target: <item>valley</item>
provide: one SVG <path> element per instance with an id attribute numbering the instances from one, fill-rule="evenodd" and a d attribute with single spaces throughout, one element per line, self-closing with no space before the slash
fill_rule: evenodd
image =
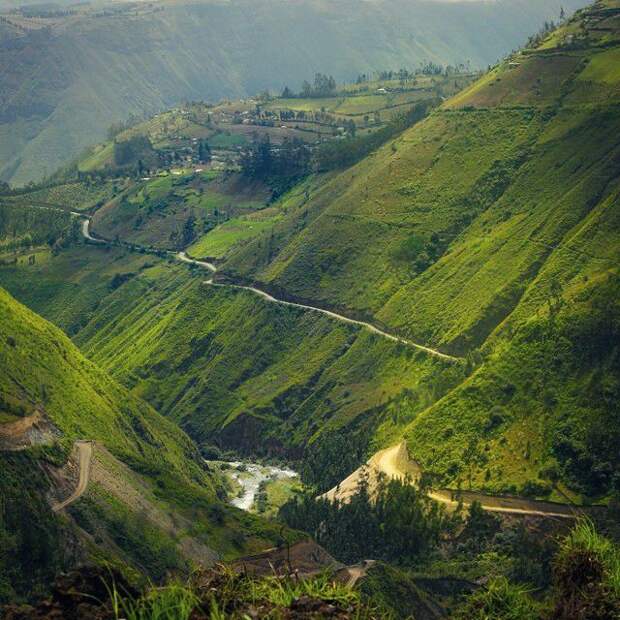
<path id="1" fill-rule="evenodd" d="M 83 612 L 119 619 L 118 601 L 150 620 L 168 596 L 192 618 L 430 618 L 521 620 L 607 619 L 620 610 L 618 503 L 620 498 L 620 210 L 620 75 L 616 69 L 620 44 L 619 0 L 599 0 L 532 35 L 527 43 L 485 71 L 428 62 L 411 71 L 378 71 L 341 84 L 319 72 L 313 82 L 282 84 L 282 92 L 248 96 L 241 81 L 231 91 L 243 98 L 212 103 L 195 100 L 114 125 L 106 138 L 36 184 L 0 187 L 0 603 L 9 620 L 29 620 L 45 609 L 68 613 L 72 578 L 96 594 L 100 569 L 124 586 Z M 127 19 L 168 19 L 170 12 L 199 10 L 157 4 L 117 8 Z M 57 18 L 68 29 L 86 27 L 98 5 L 78 6 Z M 18 10 L 2 28 L 53 18 L 26 17 Z"/>
<path id="2" fill-rule="evenodd" d="M 254 95 L 264 88 L 279 92 L 287 85 L 296 91 L 317 72 L 328 73 L 340 81 L 353 81 L 358 74 L 414 66 L 430 62 L 450 66 L 469 60 L 473 68 L 484 68 L 520 44 L 546 20 L 557 18 L 559 8 L 531 0 L 472 5 L 465 11 L 451 3 L 397 1 L 359 4 L 350 2 L 324 3 L 313 0 L 292 3 L 274 0 L 219 2 L 163 2 L 150 3 L 94 3 L 55 7 L 3 6 L 0 16 L 0 65 L 4 87 L 0 95 L 0 179 L 20 184 L 50 176 L 104 136 L 110 125 L 126 121 L 130 114 L 140 118 L 168 109 L 184 101 L 234 99 Z M 567 11 L 586 5 L 585 0 L 565 0 Z M 311 23 L 312 43 L 308 41 L 305 23 Z"/>

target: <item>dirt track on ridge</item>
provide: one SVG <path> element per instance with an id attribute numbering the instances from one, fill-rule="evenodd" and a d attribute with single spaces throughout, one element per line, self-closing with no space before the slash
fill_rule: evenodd
<path id="1" fill-rule="evenodd" d="M 571 519 L 578 517 L 583 511 L 576 506 L 507 496 L 494 496 L 471 491 L 456 491 L 445 489 L 433 490 L 428 491 L 429 498 L 445 505 L 450 509 L 457 508 L 460 499 L 465 508 L 477 500 L 486 511 L 516 515 Z M 378 452 L 363 466 L 359 468 L 338 485 L 321 496 L 331 500 L 347 501 L 354 494 L 363 475 L 367 474 L 370 493 L 376 486 L 379 475 L 384 474 L 387 478 L 402 479 L 408 476 L 414 484 L 418 481 L 422 472 L 419 466 L 409 458 L 405 442 L 396 445 Z"/>
<path id="2" fill-rule="evenodd" d="M 56 504 L 52 508 L 53 512 L 57 512 L 65 508 L 77 500 L 83 495 L 87 488 L 90 476 L 90 470 L 93 451 L 93 442 L 89 441 L 77 441 L 75 445 L 78 451 L 79 473 L 79 477 L 77 487 L 71 495 L 63 501 Z"/>
<path id="3" fill-rule="evenodd" d="M 432 348 L 395 335 L 380 329 L 372 324 L 364 321 L 354 319 L 323 308 L 279 299 L 260 289 L 252 286 L 247 286 L 231 283 L 215 283 L 212 278 L 204 283 L 213 286 L 233 288 L 249 291 L 272 303 L 298 308 L 323 314 L 341 322 L 365 328 L 375 334 L 387 339 L 413 348 L 449 362 L 459 362 L 460 358 L 449 355 Z M 53 207 L 30 205 L 35 208 L 67 212 L 76 217 L 82 218 L 81 233 L 84 238 L 91 243 L 102 245 L 110 242 L 104 239 L 93 236 L 90 231 L 90 217 L 85 214 Z M 204 268 L 213 273 L 217 272 L 217 268 L 213 263 L 192 258 L 184 251 L 177 252 L 169 251 L 167 253 L 174 256 L 179 261 Z M 135 244 L 126 244 L 136 248 L 141 247 Z"/>
<path id="4" fill-rule="evenodd" d="M 378 452 L 365 465 L 354 472 L 337 486 L 325 493 L 322 497 L 344 501 L 356 492 L 363 471 L 367 471 L 376 479 L 379 473 L 388 477 L 402 479 L 409 475 L 414 483 L 419 479 L 421 471 L 418 465 L 407 457 L 405 442 L 396 445 Z M 559 518 L 575 518 L 579 513 L 578 507 L 562 504 L 502 496 L 489 496 L 481 493 L 461 491 L 457 494 L 465 507 L 475 501 L 479 501 L 485 510 L 501 513 Z M 277 299 L 259 288 L 231 283 L 215 283 L 212 278 L 204 282 L 211 286 L 234 288 L 249 291 L 272 303 L 318 312 L 339 321 L 359 326 L 392 341 L 404 344 L 450 362 L 456 362 L 460 359 L 386 332 L 369 323 L 347 317 L 319 307 Z M 53 510 L 57 511 L 69 505 L 81 496 L 86 489 L 88 483 L 92 446 L 91 442 L 76 442 L 79 451 L 80 465 L 80 478 L 76 490 L 69 498 L 54 506 Z M 429 497 L 452 508 L 456 507 L 460 501 L 455 496 L 457 492 L 450 490 L 430 490 Z M 217 273 L 217 267 L 212 263 L 195 259 L 182 252 L 168 252 L 182 262 L 199 266 L 213 273 Z M 90 233 L 90 218 L 81 213 L 71 212 L 76 217 L 84 218 L 81 229 L 82 234 L 90 243 L 107 244 L 106 240 L 95 237 Z"/>

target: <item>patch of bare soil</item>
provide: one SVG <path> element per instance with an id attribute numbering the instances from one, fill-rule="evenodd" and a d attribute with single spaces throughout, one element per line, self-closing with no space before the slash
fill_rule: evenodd
<path id="1" fill-rule="evenodd" d="M 35 445 L 47 444 L 50 443 L 60 436 L 60 432 L 56 428 L 46 417 L 40 410 L 36 410 L 33 414 L 12 422 L 4 424 L 0 424 L 0 451 L 17 451 L 26 449 Z"/>
<path id="2" fill-rule="evenodd" d="M 519 497 L 495 496 L 472 491 L 458 491 L 447 489 L 430 489 L 427 494 L 434 500 L 445 505 L 451 511 L 462 505 L 467 507 L 477 500 L 485 510 L 501 514 L 528 517 L 563 519 L 572 519 L 589 511 L 570 505 Z M 352 496 L 356 494 L 362 480 L 366 481 L 370 495 L 372 495 L 381 476 L 391 479 L 403 480 L 408 477 L 412 484 L 417 484 L 422 473 L 420 467 L 409 456 L 406 444 L 403 440 L 401 443 L 378 452 L 365 464 L 356 470 L 338 485 L 321 496 L 332 501 L 348 502 Z"/>
<path id="3" fill-rule="evenodd" d="M 80 474 L 80 469 L 79 450 L 75 445 L 65 465 L 59 468 L 46 464 L 43 465 L 46 472 L 53 483 L 50 487 L 48 494 L 48 501 L 52 507 L 59 504 L 71 495 L 78 486 Z"/>
<path id="4" fill-rule="evenodd" d="M 178 541 L 178 546 L 183 556 L 203 566 L 211 566 L 218 558 L 217 553 L 193 537 L 184 536 L 183 532 L 191 530 L 192 524 L 188 519 L 177 513 L 173 514 L 158 506 L 155 499 L 151 488 L 143 478 L 117 459 L 101 445 L 97 445 L 91 468 L 90 477 L 91 482 L 115 497 L 133 511 L 144 515 L 149 522 L 169 534 Z"/>
<path id="5" fill-rule="evenodd" d="M 319 573 L 327 569 L 337 571 L 344 569 L 344 565 L 336 560 L 322 547 L 312 540 L 306 540 L 287 546 L 273 548 L 258 554 L 244 557 L 234 562 L 232 566 L 236 572 L 249 574 L 254 576 L 283 575 L 295 573 L 306 576 Z"/>

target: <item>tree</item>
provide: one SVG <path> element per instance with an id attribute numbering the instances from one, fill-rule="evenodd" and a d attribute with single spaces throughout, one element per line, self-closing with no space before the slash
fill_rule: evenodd
<path id="1" fill-rule="evenodd" d="M 195 237 L 195 232 L 196 218 L 192 213 L 185 222 L 183 227 L 182 236 L 182 247 L 185 247 L 191 244 Z"/>
<path id="2" fill-rule="evenodd" d="M 441 533 L 451 526 L 451 518 L 446 516 L 445 509 L 417 490 L 410 480 L 389 480 L 383 475 L 371 483 L 369 472 L 363 471 L 357 493 L 346 503 L 333 502 L 323 499 L 316 499 L 312 493 L 290 501 L 280 509 L 280 517 L 291 527 L 304 530 L 312 535 L 341 561 L 354 562 L 370 557 L 390 561 L 409 561 L 427 552 L 438 544 Z"/>
<path id="3" fill-rule="evenodd" d="M 200 140 L 198 146 L 198 157 L 201 162 L 206 163 L 211 162 L 212 155 L 210 147 L 207 140 Z"/>
<path id="4" fill-rule="evenodd" d="M 473 469 L 477 459 L 479 450 L 478 445 L 478 440 L 476 437 L 472 437 L 469 442 L 463 453 L 463 461 L 468 467 L 468 473 L 469 489 L 473 488 L 472 487 Z"/>

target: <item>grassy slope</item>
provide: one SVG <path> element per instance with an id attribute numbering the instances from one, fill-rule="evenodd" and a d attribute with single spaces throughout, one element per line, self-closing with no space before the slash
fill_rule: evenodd
<path id="1" fill-rule="evenodd" d="M 221 222 L 263 207 L 269 196 L 267 188 L 259 182 L 246 182 L 237 175 L 225 175 L 210 171 L 198 173 L 188 171 L 180 175 L 170 174 L 130 185 L 125 192 L 119 193 L 108 203 L 96 212 L 93 222 L 93 230 L 104 238 L 113 239 L 117 236 L 123 240 L 164 249 L 182 248 L 190 241 L 201 236 L 205 230 L 211 230 Z M 195 218 L 193 234 L 187 238 L 183 228 L 190 217 Z"/>
<path id="2" fill-rule="evenodd" d="M 68 210 L 77 210 L 86 211 L 99 206 L 116 194 L 124 187 L 125 181 L 121 179 L 116 179 L 108 181 L 93 183 L 87 181 L 79 182 L 67 182 L 34 191 L 30 191 L 20 195 L 2 197 L 5 202 L 15 205 L 26 206 L 30 204 L 45 206 Z"/>
<path id="3" fill-rule="evenodd" d="M 75 272 L 79 256 L 68 252 L 46 265 L 4 268 L 2 279 L 22 299 L 71 332 L 90 355 L 207 444 L 213 431 L 222 442 L 257 451 L 256 438 L 268 436 L 267 449 L 291 448 L 327 435 L 331 428 L 354 430 L 354 446 L 383 446 L 405 433 L 414 456 L 444 484 L 467 483 L 493 491 L 511 489 L 545 492 L 558 477 L 563 483 L 553 496 L 559 499 L 567 484 L 580 494 L 604 495 L 611 487 L 618 460 L 613 448 L 617 429 L 617 308 L 613 305 L 618 248 L 617 181 L 617 85 L 590 81 L 588 67 L 597 67 L 595 75 L 614 76 L 599 59 L 613 48 L 597 49 L 597 36 L 612 46 L 615 26 L 605 34 L 595 31 L 581 47 L 554 49 L 582 24 L 577 20 L 543 43 L 544 53 L 530 51 L 501 66 L 429 118 L 346 173 L 311 181 L 291 191 L 277 207 L 281 216 L 272 232 L 234 251 L 224 268 L 229 274 L 261 279 L 290 293 L 374 316 L 396 330 L 469 356 L 464 368 L 437 371 L 442 365 L 366 335 L 356 338 L 353 331 L 325 318 L 271 306 L 246 293 L 215 291 L 162 264 L 145 269 L 140 256 L 108 261 L 100 248 Z M 73 269 L 73 293 L 48 285 Z M 540 75 L 539 67 L 556 59 L 570 71 Z M 116 290 L 109 289 L 114 272 L 134 274 Z M 98 280 L 93 265 L 99 261 L 110 279 Z M 36 292 L 43 281 L 48 283 L 46 296 Z M 467 374 L 470 378 L 448 393 Z"/>
<path id="4" fill-rule="evenodd" d="M 162 412 L 178 420 L 197 439 L 208 444 L 217 439 L 244 449 L 259 451 L 289 449 L 298 453 L 308 440 L 342 427 L 354 430 L 358 441 L 364 446 L 375 436 L 384 441 L 460 380 L 460 370 L 320 315 L 269 304 L 250 293 L 211 288 L 203 284 L 204 275 L 183 265 L 175 265 L 119 250 L 76 248 L 30 266 L 25 262 L 1 268 L 0 281 L 23 301 L 70 332 L 86 354 Z M 115 273 L 133 274 L 116 289 L 109 288 Z M 61 284 L 70 272 L 71 283 Z"/>
<path id="5" fill-rule="evenodd" d="M 311 78 L 315 71 L 332 72 L 338 80 L 349 79 L 362 72 L 414 64 L 424 60 L 455 64 L 469 58 L 476 66 L 484 66 L 518 44 L 544 20 L 557 16 L 557 7 L 542 6 L 535 0 L 524 0 L 518 4 L 455 7 L 450 4 L 373 3 L 352 9 L 347 5 L 326 5 L 308 0 L 294 4 L 265 1 L 254 4 L 250 12 L 244 3 L 165 3 L 160 7 L 119 7 L 118 13 L 94 16 L 98 9 L 83 9 L 48 32 L 42 29 L 25 36 L 7 30 L 0 34 L 8 39 L 20 35 L 0 56 L 0 67 L 6 86 L 0 99 L 0 175 L 18 184 L 49 174 L 101 137 L 110 123 L 127 118 L 130 113 L 152 112 L 187 100 L 245 95 L 266 87 L 281 89 L 287 81 L 295 89 L 304 77 Z M 204 40 L 210 41 L 210 55 L 205 62 Z M 575 9 L 584 0 L 571 0 L 564 3 Z M 371 28 L 373 45 L 365 44 Z M 314 36 L 306 37 L 309 23 Z M 409 24 L 405 34 L 402 23 Z"/>
<path id="6" fill-rule="evenodd" d="M 603 2 L 591 13 L 610 30 L 600 33 L 580 19 L 567 27 L 588 35 L 575 44 L 561 31 L 552 36 L 559 47 L 524 53 L 500 66 L 426 120 L 356 166 L 326 184 L 276 226 L 270 238 L 247 244 L 222 267 L 231 275 L 263 281 L 290 294 L 374 317 L 405 335 L 465 356 L 480 347 L 489 360 L 462 387 L 414 420 L 408 434 L 410 448 L 423 465 L 452 484 L 469 476 L 463 461 L 467 446 L 478 438 L 472 477 L 476 485 L 498 488 L 508 479 L 518 486 L 526 479 L 535 480 L 546 467 L 558 461 L 565 480 L 580 458 L 571 451 L 595 453 L 613 469 L 613 451 L 600 455 L 591 436 L 603 411 L 614 432 L 620 426 L 613 400 L 592 397 L 600 380 L 616 393 L 617 352 L 614 343 L 616 309 L 593 308 L 599 301 L 613 295 L 619 249 L 617 200 L 620 188 L 617 175 L 620 89 L 609 63 L 618 38 L 619 22 L 597 11 L 611 5 Z M 544 374 L 552 396 L 533 388 L 546 355 L 539 331 L 549 324 L 549 302 L 561 306 L 551 339 L 578 352 L 587 330 L 603 332 L 610 342 L 576 364 L 564 356 Z M 489 423 L 495 406 L 502 407 L 501 422 Z M 567 427 L 571 449 L 561 448 Z M 610 478 L 598 488 L 598 493 L 610 485 Z M 500 387 L 512 381 L 505 396 Z"/>
<path id="7" fill-rule="evenodd" d="M 18 561 L 31 562 L 29 547 L 38 541 L 46 550 L 36 574 L 67 561 L 68 554 L 60 550 L 60 523 L 53 518 L 43 499 L 50 485 L 49 479 L 41 475 L 41 463 L 61 465 L 74 439 L 96 439 L 110 450 L 96 449 L 98 455 L 110 454 L 102 468 L 116 493 L 98 494 L 96 482 L 88 490 L 85 503 L 79 502 L 70 510 L 79 526 L 96 524 L 98 535 L 86 545 L 96 557 L 119 558 L 151 576 L 162 576 L 166 569 L 182 567 L 189 556 L 195 561 L 202 556 L 183 552 L 183 544 L 189 544 L 189 550 L 204 543 L 217 553 L 228 555 L 270 544 L 273 532 L 263 524 L 224 506 L 217 497 L 223 491 L 218 478 L 205 470 L 194 446 L 183 432 L 117 383 L 82 355 L 62 332 L 0 290 L 0 337 L 2 341 L 0 356 L 0 393 L 4 410 L 9 402 L 13 415 L 40 409 L 60 432 L 59 449 L 32 449 L 20 454 L 2 453 L 0 459 L 6 475 L 2 485 L 5 512 L 0 526 L 1 534 L 9 537 Z M 164 514 L 175 515 L 176 528 L 165 528 L 151 518 L 154 509 L 143 515 L 131 493 L 144 501 L 150 496 L 150 504 Z M 1 565 L 0 581 L 20 591 L 20 573 Z M 145 537 L 161 547 L 162 558 L 144 546 Z M 25 536 L 23 524 L 41 522 L 35 534 Z M 100 532 L 105 532 L 120 546 L 109 545 Z M 26 523 L 14 517 L 29 514 Z M 82 514 L 90 509 L 90 521 Z"/>
<path id="8" fill-rule="evenodd" d="M 0 253 L 8 253 L 21 249 L 40 246 L 45 244 L 63 246 L 75 241 L 79 238 L 79 223 L 68 214 L 47 210 L 24 209 L 15 204 L 4 204 L 0 197 Z M 10 259 L 10 256 L 5 256 L 4 260 Z"/>
<path id="9" fill-rule="evenodd" d="M 138 274 L 144 269 L 160 261 L 152 256 L 130 253 L 125 250 L 79 246 L 53 257 L 48 249 L 40 248 L 33 252 L 36 263 L 28 265 L 28 255 L 19 256 L 16 264 L 3 266 L 1 274 L 2 285 L 23 303 L 60 327 L 71 336 L 77 333 L 88 321 L 102 299 L 114 291 L 114 278 L 121 282 Z"/>

